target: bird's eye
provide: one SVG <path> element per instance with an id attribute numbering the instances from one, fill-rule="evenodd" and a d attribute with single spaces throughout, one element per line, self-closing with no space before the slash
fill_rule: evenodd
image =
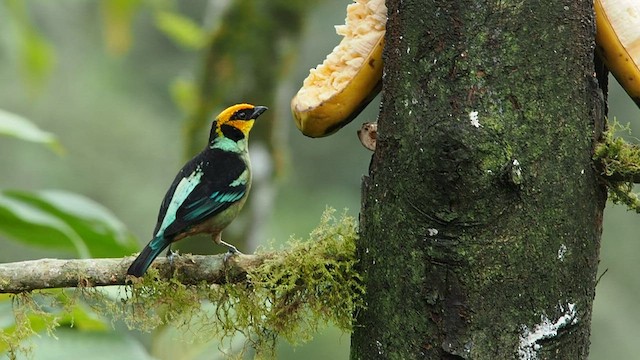
<path id="1" fill-rule="evenodd" d="M 240 110 L 235 113 L 232 118 L 240 120 L 248 120 L 250 117 L 252 113 L 249 109 L 242 109 L 244 110 Z"/>

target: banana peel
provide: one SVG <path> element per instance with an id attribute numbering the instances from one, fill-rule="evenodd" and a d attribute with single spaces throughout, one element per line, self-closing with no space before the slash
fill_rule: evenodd
<path id="1" fill-rule="evenodd" d="M 595 0 L 596 25 L 597 29 L 596 36 L 596 41 L 598 53 L 617 80 L 640 108 L 640 0 Z"/>
<path id="2" fill-rule="evenodd" d="M 311 70 L 302 87 L 291 101 L 291 108 L 297 126 L 303 134 L 312 137 L 320 137 L 332 134 L 355 118 L 380 91 L 382 84 L 382 55 L 386 22 L 386 6 L 383 0 L 357 0 L 347 7 L 347 17 L 344 25 L 336 26 L 337 33 L 344 36 L 340 43 L 317 68 Z"/>
<path id="3" fill-rule="evenodd" d="M 337 33 L 344 36 L 341 42 L 327 57 L 323 63 L 311 71 L 291 103 L 292 112 L 297 126 L 303 134 L 312 137 L 320 137 L 332 134 L 355 118 L 381 90 L 383 65 L 382 56 L 386 26 L 386 7 L 383 0 L 355 0 L 347 9 L 347 18 L 344 26 L 336 26 Z M 636 104 L 640 107 L 640 0 L 595 0 L 597 51 L 609 69 Z"/>

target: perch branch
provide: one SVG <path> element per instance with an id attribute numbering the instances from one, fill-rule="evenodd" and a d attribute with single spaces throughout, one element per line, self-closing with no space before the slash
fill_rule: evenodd
<path id="1" fill-rule="evenodd" d="M 123 258 L 81 259 L 62 260 L 58 259 L 44 259 L 0 264 L 0 293 L 18 293 L 41 289 L 76 287 L 87 287 L 121 285 L 126 285 L 132 277 L 126 275 L 126 271 L 135 257 Z M 174 277 L 184 284 L 191 285 L 203 282 L 218 284 L 242 281 L 249 270 L 256 268 L 268 258 L 275 256 L 274 254 L 246 255 L 237 254 L 224 261 L 224 255 L 182 255 L 174 257 L 172 264 L 165 258 L 157 258 L 152 267 L 157 268 L 160 278 L 165 279 Z"/>

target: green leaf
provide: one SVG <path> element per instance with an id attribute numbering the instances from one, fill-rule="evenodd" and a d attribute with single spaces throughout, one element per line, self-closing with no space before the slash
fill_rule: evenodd
<path id="1" fill-rule="evenodd" d="M 21 116 L 0 109 L 0 134 L 15 137 L 27 141 L 44 144 L 50 147 L 51 149 L 60 154 L 64 152 L 62 147 L 54 135 L 39 128 L 32 122 Z"/>
<path id="2" fill-rule="evenodd" d="M 30 245 L 58 249 L 68 251 L 75 251 L 79 256 L 87 258 L 91 255 L 88 249 L 78 234 L 61 219 L 36 207 L 17 199 L 9 197 L 6 193 L 0 192 L 0 232 L 13 239 Z"/>
<path id="3" fill-rule="evenodd" d="M 21 54 L 23 71 L 29 79 L 35 88 L 40 88 L 44 82 L 49 76 L 53 68 L 55 61 L 55 53 L 53 48 L 44 37 L 39 34 L 34 28 L 28 28 L 23 28 Z"/>
<path id="4" fill-rule="evenodd" d="M 110 328 L 107 321 L 89 309 L 86 305 L 79 303 L 69 312 L 61 312 L 57 321 L 62 326 L 66 326 L 85 331 L 106 331 Z"/>
<path id="5" fill-rule="evenodd" d="M 192 79 L 188 79 L 181 77 L 179 77 L 172 82 L 170 89 L 171 94 L 174 101 L 185 114 L 189 114 L 194 112 L 197 105 L 198 93 L 196 85 Z"/>
<path id="6" fill-rule="evenodd" d="M 141 0 L 101 0 L 100 7 L 103 26 L 103 35 L 105 39 L 107 50 L 113 55 L 122 55 L 129 51 L 133 42 L 132 27 L 133 19 L 142 4 Z"/>
<path id="7" fill-rule="evenodd" d="M 103 206 L 90 199 L 75 193 L 55 190 L 33 192 L 21 191 L 4 191 L 4 195 L 15 201 L 19 201 L 61 221 L 73 231 L 80 239 L 92 257 L 114 257 L 130 255 L 138 249 L 137 241 L 126 227 L 116 216 Z"/>
<path id="8" fill-rule="evenodd" d="M 203 29 L 192 20 L 177 13 L 166 11 L 157 11 L 155 16 L 156 26 L 177 44 L 189 49 L 201 49 L 206 43 L 206 35 Z"/>
<path id="9" fill-rule="evenodd" d="M 53 46 L 43 37 L 29 17 L 29 9 L 26 1 L 8 0 L 5 3 L 10 14 L 9 18 L 15 21 L 16 27 L 20 40 L 18 53 L 19 53 L 21 69 L 27 79 L 33 90 L 38 90 L 49 76 L 53 68 L 55 61 L 55 52 Z"/>

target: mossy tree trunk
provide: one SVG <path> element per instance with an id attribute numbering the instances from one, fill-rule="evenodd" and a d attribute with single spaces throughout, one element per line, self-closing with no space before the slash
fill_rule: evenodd
<path id="1" fill-rule="evenodd" d="M 384 89 L 377 144 L 368 177 L 364 179 L 361 218 L 360 265 L 366 277 L 366 309 L 357 313 L 351 355 L 352 359 L 585 359 L 588 353 L 592 304 L 594 299 L 605 190 L 598 182 L 592 159 L 593 144 L 603 129 L 602 96 L 594 75 L 594 26 L 592 1 L 548 1 L 405 0 L 388 2 Z"/>

